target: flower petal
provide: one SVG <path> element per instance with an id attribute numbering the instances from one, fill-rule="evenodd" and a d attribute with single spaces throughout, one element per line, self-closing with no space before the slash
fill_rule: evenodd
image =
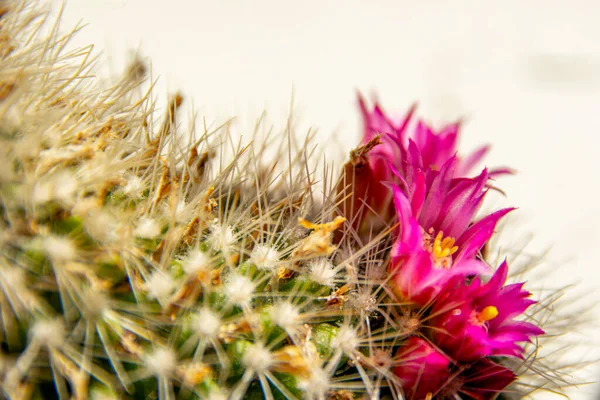
<path id="1" fill-rule="evenodd" d="M 514 210 L 514 208 L 506 208 L 495 212 L 481 219 L 466 230 L 457 241 L 460 250 L 455 258 L 455 262 L 465 259 L 471 258 L 475 256 L 483 246 L 491 237 L 498 221 L 508 213 Z"/>

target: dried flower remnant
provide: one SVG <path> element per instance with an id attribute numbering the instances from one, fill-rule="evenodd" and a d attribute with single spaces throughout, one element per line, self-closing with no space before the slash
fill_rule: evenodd
<path id="1" fill-rule="evenodd" d="M 302 218 L 301 217 L 298 221 L 300 225 L 307 229 L 311 229 L 312 231 L 309 236 L 302 240 L 297 248 L 292 254 L 292 258 L 297 257 L 310 258 L 329 255 L 336 250 L 336 246 L 332 244 L 333 236 L 334 232 L 344 223 L 345 218 L 338 216 L 332 221 L 327 223 L 317 224 L 312 223 Z"/>

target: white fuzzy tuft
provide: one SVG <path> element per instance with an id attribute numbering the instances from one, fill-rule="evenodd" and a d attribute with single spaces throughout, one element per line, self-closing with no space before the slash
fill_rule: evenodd
<path id="1" fill-rule="evenodd" d="M 60 347 L 64 343 L 65 335 L 63 324 L 58 320 L 41 320 L 34 323 L 34 324 L 30 331 L 32 339 L 39 341 L 40 343 L 49 347 Z"/>
<path id="2" fill-rule="evenodd" d="M 47 182 L 41 181 L 36 183 L 33 189 L 32 199 L 35 204 L 41 204 L 52 200 L 53 195 L 51 182 L 45 181 Z"/>
<path id="3" fill-rule="evenodd" d="M 196 316 L 194 323 L 196 331 L 202 336 L 208 338 L 214 338 L 219 334 L 222 322 L 218 315 L 209 309 L 203 307 Z"/>
<path id="4" fill-rule="evenodd" d="M 157 271 L 152 274 L 150 278 L 146 281 L 145 286 L 149 298 L 158 300 L 162 304 L 167 302 L 171 297 L 176 287 L 176 283 L 170 275 Z"/>
<path id="5" fill-rule="evenodd" d="M 48 256 L 52 261 L 56 263 L 65 262 L 70 261 L 75 259 L 77 255 L 77 249 L 75 245 L 72 240 L 65 237 L 52 236 L 44 237 L 43 246 L 44 250 Z"/>
<path id="6" fill-rule="evenodd" d="M 32 199 L 34 203 L 39 204 L 54 200 L 60 201 L 66 203 L 73 203 L 75 200 L 75 192 L 77 189 L 77 181 L 72 173 L 63 171 L 58 173 L 46 180 L 42 181 L 36 183 L 33 190 Z"/>
<path id="7" fill-rule="evenodd" d="M 147 217 L 142 217 L 139 222 L 137 227 L 135 231 L 135 235 L 141 238 L 147 239 L 151 239 L 155 238 L 159 236 L 161 232 L 161 227 L 159 223 L 154 219 Z"/>
<path id="8" fill-rule="evenodd" d="M 273 306 L 270 310 L 269 314 L 273 321 L 273 322 L 287 331 L 291 330 L 299 324 L 300 320 L 300 314 L 298 308 L 292 304 L 288 302 L 283 302 Z"/>
<path id="9" fill-rule="evenodd" d="M 230 252 L 232 247 L 236 242 L 235 234 L 233 230 L 230 226 L 224 226 L 220 225 L 215 221 L 211 227 L 211 232 L 209 238 L 209 242 L 212 248 L 216 251 L 220 251 L 226 254 Z"/>
<path id="10" fill-rule="evenodd" d="M 348 302 L 350 306 L 354 308 L 358 311 L 367 314 L 371 313 L 377 309 L 377 301 L 375 297 L 371 292 L 370 289 L 365 290 L 360 290 L 356 293 L 350 297 Z"/>
<path id="11" fill-rule="evenodd" d="M 54 182 L 54 195 L 55 199 L 62 201 L 69 202 L 73 201 L 75 192 L 77 189 L 77 181 L 75 178 L 75 176 L 68 172 L 59 173 L 53 180 Z"/>
<path id="12" fill-rule="evenodd" d="M 310 279 L 317 283 L 328 286 L 333 287 L 335 284 L 334 280 L 337 273 L 336 269 L 330 261 L 324 258 L 315 261 L 310 264 L 310 271 L 309 275 Z"/>
<path id="13" fill-rule="evenodd" d="M 260 373 L 266 371 L 273 364 L 274 360 L 271 354 L 263 345 L 259 343 L 255 343 L 248 347 L 243 357 L 243 364 L 248 368 Z"/>
<path id="14" fill-rule="evenodd" d="M 161 377 L 169 377 L 174 371 L 177 365 L 177 358 L 175 353 L 173 350 L 166 348 L 157 348 L 154 352 L 150 354 L 145 357 L 145 364 L 148 369 L 154 376 Z"/>
<path id="15" fill-rule="evenodd" d="M 303 379 L 299 380 L 298 385 L 299 389 L 305 393 L 305 398 L 310 399 L 321 399 L 326 398 L 326 394 L 330 389 L 330 380 L 328 375 L 326 371 L 319 367 L 311 368 L 310 379 Z"/>
<path id="16" fill-rule="evenodd" d="M 250 260 L 257 268 L 262 269 L 273 270 L 278 262 L 280 257 L 278 251 L 270 246 L 262 245 L 256 245 L 251 253 Z"/>
<path id="17" fill-rule="evenodd" d="M 349 326 L 345 325 L 339 329 L 337 336 L 332 340 L 332 347 L 336 348 L 340 348 L 345 354 L 349 355 L 354 353 L 358 347 L 359 343 L 359 340 L 353 328 Z"/>
<path id="18" fill-rule="evenodd" d="M 211 257 L 207 254 L 197 249 L 191 251 L 183 262 L 183 266 L 184 272 L 188 275 L 199 274 L 197 273 L 208 271 L 211 269 L 212 262 Z"/>
<path id="19" fill-rule="evenodd" d="M 123 189 L 124 194 L 132 198 L 136 198 L 140 196 L 145 188 L 143 180 L 136 176 L 132 176 L 134 177 L 129 178 L 126 184 Z"/>
<path id="20" fill-rule="evenodd" d="M 91 237 L 99 241 L 114 241 L 118 239 L 118 231 L 120 227 L 118 221 L 109 213 L 105 211 L 90 211 L 84 220 L 84 226 Z"/>
<path id="21" fill-rule="evenodd" d="M 174 215 L 177 222 L 183 224 L 184 224 L 190 221 L 189 220 L 191 209 L 188 204 L 184 203 L 186 202 L 182 200 L 177 203 L 177 204 L 174 211 Z"/>
<path id="22" fill-rule="evenodd" d="M 231 302 L 238 305 L 243 306 L 250 302 L 255 289 L 255 285 L 249 277 L 237 274 L 231 274 L 229 277 L 224 287 L 224 291 L 226 296 L 229 300 Z"/>

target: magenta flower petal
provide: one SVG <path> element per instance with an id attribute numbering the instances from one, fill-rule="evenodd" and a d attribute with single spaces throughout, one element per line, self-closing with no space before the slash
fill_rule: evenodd
<path id="1" fill-rule="evenodd" d="M 458 134 L 459 123 L 448 125 L 437 133 L 430 127 L 426 125 L 423 121 L 419 121 L 415 129 L 414 135 L 414 139 L 420 149 L 422 156 L 422 163 L 425 168 L 438 169 L 445 163 L 447 159 L 453 156 L 456 152 L 456 146 Z"/>
<path id="2" fill-rule="evenodd" d="M 466 176 L 485 156 L 490 150 L 490 145 L 485 145 L 476 150 L 463 159 L 460 165 L 460 167 L 456 172 L 458 176 Z"/>
<path id="3" fill-rule="evenodd" d="M 380 133 L 394 133 L 395 131 L 391 123 L 387 118 L 378 105 L 376 104 L 372 112 L 368 110 L 363 97 L 358 93 L 358 99 L 359 107 L 363 116 L 364 132 L 363 139 L 363 143 L 365 143 L 372 139 L 374 136 Z"/>
<path id="4" fill-rule="evenodd" d="M 407 112 L 404 118 L 395 131 L 401 133 L 394 136 L 394 138 L 398 146 L 402 146 L 404 141 L 405 133 L 407 131 L 408 125 L 412 119 L 417 107 L 417 103 L 413 103 Z"/>
<path id="5" fill-rule="evenodd" d="M 399 228 L 400 234 L 398 235 L 400 239 L 395 247 L 395 253 L 399 255 L 407 254 L 423 247 L 423 236 L 419 225 L 412 213 L 412 207 L 404 193 L 396 186 L 392 186 L 394 204 L 400 225 Z"/>
<path id="6" fill-rule="evenodd" d="M 412 189 L 411 207 L 413 215 L 419 215 L 425 202 L 426 194 L 425 176 L 422 171 L 418 171 L 415 178 L 414 186 Z"/>
<path id="7" fill-rule="evenodd" d="M 458 393 L 469 397 L 475 400 L 492 400 L 509 385 L 516 380 L 516 375 L 511 371 L 506 368 L 495 363 L 487 359 L 482 359 L 472 365 L 462 373 L 461 379 L 462 383 Z"/>
<path id="8" fill-rule="evenodd" d="M 377 102 L 375 104 L 373 110 L 369 111 L 362 96 L 360 93 L 357 94 L 359 106 L 363 119 L 364 130 L 363 139 L 363 143 L 365 143 L 372 139 L 377 134 L 389 134 L 391 140 L 398 146 L 402 146 L 406 130 L 411 119 L 416 109 L 416 105 L 413 105 L 406 114 L 404 118 L 398 123 L 394 123 L 384 112 Z"/>
<path id="9" fill-rule="evenodd" d="M 468 398 L 476 400 L 492 400 L 509 385 L 516 380 L 516 375 L 510 370 L 487 359 L 481 359 L 468 366 L 455 366 L 448 357 L 427 341 L 417 337 L 410 337 L 400 348 L 395 357 L 398 361 L 393 371 L 401 383 L 405 400 L 423 400 L 427 398 L 442 399 Z"/>
<path id="10" fill-rule="evenodd" d="M 500 219 L 510 212 L 514 210 L 514 208 L 504 208 L 506 209 L 499 210 L 481 219 L 472 225 L 458 238 L 457 243 L 460 249 L 455 258 L 456 262 L 476 256 L 485 243 L 487 243 L 493 234 L 497 223 Z"/>
<path id="11" fill-rule="evenodd" d="M 390 271 L 392 275 L 391 282 L 394 291 L 400 300 L 407 301 L 422 305 L 430 303 L 442 290 L 449 279 L 445 274 L 436 274 L 431 265 L 431 260 L 428 252 L 421 250 L 400 258 L 402 260 L 397 264 L 399 267 L 394 268 Z"/>
<path id="12" fill-rule="evenodd" d="M 429 190 L 420 215 L 418 216 L 420 224 L 424 227 L 431 227 L 436 220 L 438 219 L 441 208 L 445 201 L 452 183 L 451 179 L 454 172 L 456 161 L 456 157 L 452 157 L 448 159 L 434 179 Z"/>
<path id="13" fill-rule="evenodd" d="M 490 170 L 489 173 L 489 177 L 490 179 L 494 179 L 500 176 L 505 175 L 511 175 L 516 173 L 514 169 L 506 167 L 501 167 L 499 168 L 495 168 Z"/>
<path id="14" fill-rule="evenodd" d="M 486 275 L 490 275 L 491 271 L 488 265 L 481 261 L 474 259 L 470 259 L 466 260 L 460 260 L 460 262 L 456 262 L 450 270 L 449 268 L 449 273 L 453 276 Z"/>
<path id="15" fill-rule="evenodd" d="M 429 393 L 434 394 L 447 382 L 450 376 L 449 368 L 451 365 L 450 360 L 436 349 L 429 343 L 423 339 L 416 337 L 410 337 L 398 351 L 395 358 L 399 360 L 398 365 L 394 368 L 394 372 L 399 379 L 403 389 L 406 400 L 420 400 L 425 398 Z"/>
<path id="16" fill-rule="evenodd" d="M 451 189 L 447 196 L 440 212 L 438 220 L 435 225 L 448 236 L 456 238 L 462 235 L 467 226 L 470 224 L 481 205 L 483 200 L 483 191 L 488 179 L 487 171 L 483 170 L 481 174 L 475 179 L 461 182 Z"/>

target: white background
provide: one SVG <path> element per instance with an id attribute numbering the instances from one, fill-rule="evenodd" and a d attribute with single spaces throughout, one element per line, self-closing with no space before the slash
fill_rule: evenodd
<path id="1" fill-rule="evenodd" d="M 591 307 L 600 299 L 598 292 L 600 273 L 599 195 L 600 169 L 600 4 L 596 1 L 397 1 L 172 0 L 68 0 L 62 17 L 65 30 L 80 21 L 89 24 L 73 43 L 79 45 L 95 43 L 116 72 L 121 69 L 130 50 L 140 49 L 142 54 L 152 59 L 154 76 L 160 76 L 160 91 L 180 90 L 194 101 L 193 107 L 210 121 L 232 115 L 241 116 L 248 126 L 266 108 L 275 123 L 283 126 L 293 89 L 296 108 L 306 126 L 318 127 L 326 138 L 335 130 L 345 147 L 330 149 L 333 154 L 347 153 L 359 137 L 359 121 L 355 101 L 356 88 L 368 94 L 376 91 L 386 110 L 402 114 L 413 101 L 419 101 L 419 114 L 436 123 L 463 116 L 466 121 L 461 146 L 463 153 L 482 143 L 493 143 L 493 151 L 486 161 L 486 165 L 509 165 L 519 171 L 519 175 L 502 179 L 498 184 L 508 195 L 507 203 L 518 206 L 519 231 L 536 233 L 529 250 L 534 253 L 552 245 L 546 287 L 558 287 L 568 282 L 582 281 L 578 291 L 591 294 L 585 302 Z M 577 389 L 572 399 L 596 399 L 591 389 Z M 593 334 L 576 340 L 590 340 L 590 348 L 597 348 L 598 340 Z"/>

